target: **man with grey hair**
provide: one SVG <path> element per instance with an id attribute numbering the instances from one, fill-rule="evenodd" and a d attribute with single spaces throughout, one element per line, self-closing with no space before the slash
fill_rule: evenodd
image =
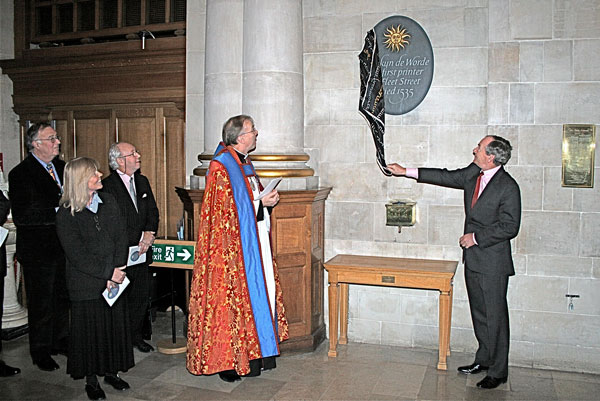
<path id="1" fill-rule="evenodd" d="M 111 144 L 108 154 L 109 164 L 112 170 L 111 174 L 102 180 L 103 188 L 101 190 L 112 194 L 116 199 L 122 214 L 126 221 L 128 246 L 139 246 L 139 254 L 146 254 L 146 262 L 133 265 L 127 267 L 127 276 L 131 282 L 127 291 L 127 298 L 131 324 L 133 345 L 140 351 L 146 353 L 155 350 L 150 344 L 144 341 L 143 334 L 143 327 L 149 304 L 149 288 L 150 284 L 148 266 L 152 261 L 152 247 L 159 222 L 159 213 L 153 193 L 147 178 L 139 173 L 141 162 L 141 154 L 133 145 L 125 142 Z"/>
<path id="2" fill-rule="evenodd" d="M 56 230 L 56 216 L 62 191 L 64 161 L 59 159 L 60 141 L 55 130 L 50 124 L 44 122 L 31 125 L 25 136 L 25 142 L 29 152 L 28 156 L 9 172 L 9 195 L 13 219 L 17 229 L 16 256 L 22 266 L 27 297 L 30 353 L 34 364 L 42 370 L 48 371 L 59 370 L 59 366 L 51 356 L 60 353 L 66 355 L 68 351 L 69 303 L 66 286 L 65 265 L 65 258 Z"/>
<path id="3" fill-rule="evenodd" d="M 421 168 L 417 169 L 405 168 L 395 163 L 387 166 L 394 175 L 413 178 L 420 182 L 464 190 L 464 202 L 465 214 L 464 233 L 459 239 L 459 244 L 463 249 L 463 258 L 465 269 L 465 280 L 475 335 L 479 344 L 474 363 L 457 368 L 460 373 L 471 374 L 487 371 L 485 378 L 477 383 L 477 387 L 489 389 L 494 388 L 507 381 L 508 373 L 509 331 L 509 317 L 506 297 L 507 293 L 509 276 L 514 275 L 514 267 L 512 258 L 510 240 L 516 237 L 519 231 L 521 214 L 521 198 L 518 183 L 502 168 L 510 160 L 512 147 L 507 139 L 491 135 L 483 138 L 473 150 L 474 161 L 465 168 L 450 171 L 445 169 Z"/>
<path id="4" fill-rule="evenodd" d="M 279 201 L 279 193 L 274 189 L 267 194 L 261 194 L 263 189 L 248 154 L 255 149 L 258 132 L 251 116 L 239 115 L 229 119 L 222 128 L 223 142 L 219 144 L 209 167 L 199 221 L 198 238 L 190 296 L 188 326 L 187 368 L 192 374 L 207 375 L 218 373 L 220 378 L 228 383 L 240 380 L 240 376 L 259 376 L 262 370 L 275 369 L 275 356 L 279 355 L 279 343 L 289 337 L 280 283 L 270 241 L 270 211 Z"/>

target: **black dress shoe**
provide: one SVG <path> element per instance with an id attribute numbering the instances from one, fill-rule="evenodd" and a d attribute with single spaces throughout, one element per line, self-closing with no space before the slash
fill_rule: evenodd
<path id="1" fill-rule="evenodd" d="M 87 384 L 86 383 L 85 390 L 89 399 L 94 401 L 95 400 L 102 400 L 106 399 L 106 397 L 105 393 L 101 388 L 98 382 L 94 385 Z"/>
<path id="2" fill-rule="evenodd" d="M 142 340 L 140 340 L 134 344 L 134 348 L 135 346 L 140 352 L 147 353 L 154 351 L 154 350 L 153 346 Z"/>
<path id="3" fill-rule="evenodd" d="M 18 368 L 9 366 L 4 363 L 4 362 L 0 361 L 0 377 L 8 377 L 13 376 L 20 373 L 22 371 Z"/>
<path id="4" fill-rule="evenodd" d="M 34 361 L 34 364 L 38 366 L 41 370 L 48 371 L 52 371 L 57 370 L 60 368 L 58 364 L 49 355 Z"/>
<path id="5" fill-rule="evenodd" d="M 220 378 L 224 381 L 227 382 L 231 383 L 236 381 L 241 380 L 241 378 L 238 373 L 234 370 L 226 370 L 228 371 L 223 371 L 218 373 Z"/>
<path id="6" fill-rule="evenodd" d="M 477 387 L 487 389 L 492 389 L 498 387 L 499 385 L 507 382 L 507 377 L 497 378 L 492 377 L 487 375 L 484 379 L 477 383 Z"/>
<path id="7" fill-rule="evenodd" d="M 477 374 L 483 371 L 487 371 L 489 367 L 474 363 L 473 364 L 465 366 L 458 367 L 458 372 L 465 374 Z"/>
<path id="8" fill-rule="evenodd" d="M 104 382 L 110 385 L 115 389 L 121 391 L 131 388 L 129 387 L 131 386 L 117 375 L 106 375 L 104 379 Z"/>

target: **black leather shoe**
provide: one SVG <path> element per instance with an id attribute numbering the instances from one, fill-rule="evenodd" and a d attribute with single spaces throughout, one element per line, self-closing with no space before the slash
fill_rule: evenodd
<path id="1" fill-rule="evenodd" d="M 147 353 L 154 351 L 154 350 L 153 346 L 142 340 L 140 340 L 134 344 L 134 348 L 135 346 L 140 352 Z"/>
<path id="2" fill-rule="evenodd" d="M 493 389 L 499 386 L 499 385 L 507 382 L 507 377 L 499 378 L 495 378 L 490 376 L 486 376 L 484 379 L 477 383 L 477 387 L 485 389 Z"/>
<path id="3" fill-rule="evenodd" d="M 89 399 L 94 401 L 95 400 L 102 400 L 106 399 L 106 397 L 105 393 L 101 388 L 98 382 L 96 385 L 94 385 L 86 384 L 85 389 L 86 392 Z"/>
<path id="4" fill-rule="evenodd" d="M 42 370 L 47 371 L 52 371 L 57 370 L 60 368 L 58 364 L 48 355 L 37 360 L 33 362 L 36 365 Z"/>
<path id="5" fill-rule="evenodd" d="M 227 382 L 231 383 L 236 381 L 241 380 L 241 378 L 237 373 L 235 370 L 226 370 L 228 371 L 223 371 L 218 373 L 220 378 L 224 381 Z"/>
<path id="6" fill-rule="evenodd" d="M 13 376 L 20 373 L 22 371 L 18 368 L 9 366 L 4 363 L 4 362 L 0 361 L 0 377 L 8 377 Z"/>
<path id="7" fill-rule="evenodd" d="M 458 367 L 458 372 L 465 374 L 477 374 L 483 371 L 487 371 L 489 367 L 474 363 L 473 364 L 465 366 Z"/>
<path id="8" fill-rule="evenodd" d="M 104 379 L 104 382 L 110 385 L 115 389 L 121 391 L 131 388 L 129 387 L 131 386 L 117 375 L 106 375 Z"/>

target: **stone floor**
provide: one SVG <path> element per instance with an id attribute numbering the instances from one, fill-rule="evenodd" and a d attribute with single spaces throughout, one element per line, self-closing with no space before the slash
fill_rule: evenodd
<path id="1" fill-rule="evenodd" d="M 338 358 L 327 358 L 328 341 L 311 353 L 282 355 L 277 361 L 277 369 L 265 372 L 259 377 L 247 378 L 232 384 L 221 381 L 217 376 L 193 376 L 185 369 L 185 354 L 167 355 L 159 353 L 143 354 L 135 350 L 136 366 L 121 376 L 130 383 L 131 389 L 119 393 L 106 384 L 102 386 L 110 400 L 349 400 L 600 400 L 600 375 L 595 375 L 511 367 L 508 383 L 494 390 L 483 390 L 476 388 L 477 381 L 483 378 L 483 373 L 472 377 L 456 373 L 457 366 L 470 363 L 472 355 L 453 353 L 449 359 L 449 371 L 437 371 L 437 352 L 428 349 L 395 347 L 352 343 L 338 347 Z M 87 400 L 83 380 L 75 381 L 65 374 L 66 357 L 59 355 L 56 359 L 62 369 L 52 372 L 44 372 L 33 366 L 28 354 L 27 336 L 4 343 L 3 358 L 8 364 L 22 368 L 22 374 L 11 378 L 0 378 L 0 400 Z M 159 312 L 154 327 L 153 345 L 158 340 L 169 338 L 170 326 L 170 315 Z M 178 324 L 180 337 L 182 324 Z"/>

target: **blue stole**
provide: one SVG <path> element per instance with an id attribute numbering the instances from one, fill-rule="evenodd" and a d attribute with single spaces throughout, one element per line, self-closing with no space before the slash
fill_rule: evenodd
<path id="1" fill-rule="evenodd" d="M 262 357 L 274 356 L 279 354 L 275 327 L 270 308 L 263 270 L 261 251 L 259 246 L 255 212 L 253 202 L 249 195 L 246 183 L 246 177 L 257 175 L 251 163 L 241 165 L 243 173 L 238 163 L 225 147 L 223 143 L 220 143 L 212 160 L 219 162 L 226 168 L 231 184 L 235 203 L 237 207 L 245 271 L 252 309 L 259 340 Z"/>

